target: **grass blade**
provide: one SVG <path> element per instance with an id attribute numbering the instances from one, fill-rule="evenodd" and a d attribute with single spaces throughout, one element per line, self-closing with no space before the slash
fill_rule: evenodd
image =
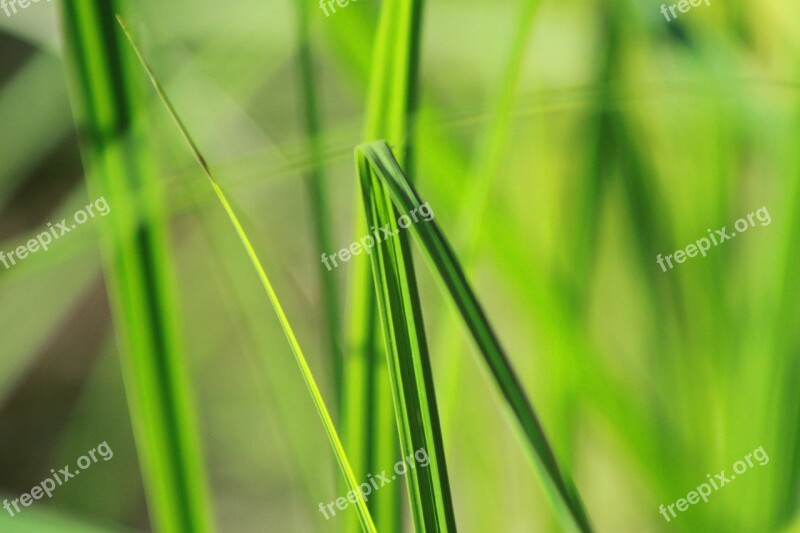
<path id="1" fill-rule="evenodd" d="M 352 303 L 345 378 L 347 400 L 344 413 L 345 429 L 348 440 L 358 451 L 361 472 L 378 471 L 397 460 L 399 448 L 395 432 L 401 419 L 392 406 L 393 392 L 386 358 L 382 354 L 384 348 L 379 341 L 376 301 L 369 262 L 353 264 L 353 281 L 350 299 Z M 415 91 L 418 66 L 418 46 L 423 2 L 419 0 L 389 0 L 382 5 L 374 42 L 366 116 L 365 139 L 385 138 L 394 143 L 402 143 L 410 137 L 409 116 L 416 103 Z M 388 533 L 402 531 L 402 492 L 400 484 L 387 486 L 379 497 L 373 498 L 370 503 L 381 531 Z M 354 234 L 358 237 L 368 232 L 362 220 L 358 220 Z"/>
<path id="2" fill-rule="evenodd" d="M 467 280 L 453 251 L 435 221 L 431 220 L 424 224 L 411 224 L 411 230 L 418 239 L 427 258 L 452 297 L 478 346 L 501 392 L 511 408 L 531 448 L 533 458 L 543 475 L 545 488 L 565 528 L 569 530 L 590 531 L 591 527 L 577 492 L 568 476 L 561 472 L 537 416 Z M 397 209 L 404 212 L 409 212 L 420 207 L 423 202 L 405 175 L 388 146 L 383 140 L 359 146 L 356 150 L 356 158 L 364 189 L 365 206 L 368 216 L 375 216 L 376 196 L 389 194 Z M 374 187 L 378 179 L 382 186 Z"/>
<path id="3" fill-rule="evenodd" d="M 210 168 L 139 49 L 127 29 L 122 19 L 117 17 L 118 21 L 153 85 L 156 92 L 168 111 L 207 177 L 218 199 L 223 207 L 254 267 L 280 322 L 307 387 L 321 420 L 349 489 L 359 496 L 356 502 L 356 508 L 364 531 L 377 531 L 360 491 L 359 486 L 318 386 L 292 328 L 274 289 L 255 250 L 230 203 L 214 177 Z"/>
<path id="4" fill-rule="evenodd" d="M 177 319 L 164 207 L 146 150 L 146 135 L 133 113 L 140 108 L 143 81 L 140 75 L 130 71 L 131 58 L 124 53 L 114 20 L 118 5 L 115 1 L 88 0 L 63 2 L 62 13 L 67 54 L 72 80 L 73 105 L 83 138 L 82 151 L 90 188 L 96 197 L 104 196 L 112 212 L 103 225 L 107 279 L 119 342 L 127 396 L 153 527 L 161 531 L 191 531 L 201 533 L 212 530 L 211 507 L 201 458 L 200 439 L 191 398 L 187 366 L 182 349 Z"/>
<path id="5" fill-rule="evenodd" d="M 395 211 L 383 185 L 371 171 L 367 158 L 357 157 L 356 163 L 361 181 L 368 225 L 373 228 L 388 225 L 395 237 L 380 242 L 375 253 L 370 254 L 389 361 L 390 375 L 403 455 L 407 456 L 416 450 L 425 449 L 430 457 L 429 467 L 425 469 L 413 469 L 408 472 L 407 482 L 413 518 L 417 531 L 456 531 L 431 369 L 417 287 L 410 260 L 410 247 L 407 239 L 400 239 Z"/>
<path id="6" fill-rule="evenodd" d="M 305 0 L 297 0 L 298 49 L 301 77 L 301 87 L 304 107 L 303 115 L 309 151 L 311 155 L 312 167 L 307 176 L 307 187 L 311 205 L 310 214 L 313 220 L 315 244 L 318 250 L 331 250 L 330 228 L 331 224 L 324 186 L 323 146 L 319 124 L 318 100 L 315 92 L 316 82 L 309 33 L 309 3 Z M 337 395 L 335 404 L 338 413 L 341 417 L 341 401 L 343 393 L 343 356 L 337 338 L 340 327 L 339 299 L 334 277 L 327 271 L 319 269 L 319 281 L 322 294 L 327 340 L 333 365 L 334 385 Z"/>

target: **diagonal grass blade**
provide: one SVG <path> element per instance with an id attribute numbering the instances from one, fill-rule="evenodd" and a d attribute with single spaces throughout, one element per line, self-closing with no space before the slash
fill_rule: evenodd
<path id="1" fill-rule="evenodd" d="M 215 178 L 211 170 L 154 74 L 126 27 L 122 19 L 117 17 L 118 21 L 153 85 L 155 89 L 207 177 L 218 199 L 226 212 L 254 267 L 280 322 L 312 399 L 317 410 L 349 489 L 357 495 L 356 508 L 364 531 L 377 531 L 336 430 L 328 409 L 297 339 L 275 291 L 253 246 L 230 203 Z"/>

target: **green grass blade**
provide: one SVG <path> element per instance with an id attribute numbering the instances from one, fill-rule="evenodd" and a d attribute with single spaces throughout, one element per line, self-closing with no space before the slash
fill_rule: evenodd
<path id="1" fill-rule="evenodd" d="M 416 450 L 426 449 L 431 462 L 426 469 L 411 469 L 407 475 L 407 484 L 416 531 L 452 531 L 456 529 L 431 370 L 417 287 L 410 260 L 410 247 L 407 239 L 400 239 L 395 211 L 383 184 L 372 174 L 367 158 L 357 157 L 356 163 L 361 181 L 368 226 L 377 228 L 388 225 L 396 237 L 381 242 L 374 253 L 370 254 L 389 361 L 390 375 L 403 455 L 408 456 Z"/>
<path id="2" fill-rule="evenodd" d="M 159 196 L 152 163 L 146 154 L 147 136 L 133 114 L 140 109 L 143 80 L 139 73 L 131 71 L 131 56 L 122 52 L 124 43 L 117 32 L 114 16 L 119 4 L 113 1 L 88 0 L 63 2 L 62 17 L 72 84 L 72 96 L 80 131 L 83 135 L 82 151 L 90 188 L 95 198 L 103 195 L 112 210 L 101 226 L 104 236 L 107 279 L 119 342 L 127 395 L 151 519 L 156 530 L 204 533 L 212 530 L 211 508 L 201 456 L 200 438 L 191 398 L 187 366 L 181 344 L 172 277 L 164 205 Z"/>
<path id="3" fill-rule="evenodd" d="M 491 198 L 491 187 L 498 176 L 498 170 L 505 155 L 512 114 L 527 48 L 540 0 L 522 0 L 498 90 L 493 106 L 494 112 L 466 184 L 466 190 L 459 209 L 459 220 L 460 234 L 454 238 L 465 240 L 465 251 L 462 255 L 463 265 L 466 271 L 471 268 L 486 225 L 487 206 Z M 449 420 L 455 418 L 451 415 L 460 406 L 458 382 L 461 376 L 460 367 L 463 361 L 455 350 L 447 350 L 443 355 L 449 378 L 443 389 L 442 400 L 442 419 Z M 434 346 L 450 345 L 460 326 L 455 316 L 448 313 L 443 317 L 444 325 L 439 328 Z"/>
<path id="4" fill-rule="evenodd" d="M 393 394 L 387 363 L 379 339 L 376 303 L 369 262 L 354 263 L 352 270 L 353 282 L 349 301 L 353 302 L 349 318 L 348 352 L 345 377 L 347 399 L 344 419 L 347 441 L 358 451 L 359 469 L 365 472 L 380 470 L 397 461 L 399 453 L 395 419 L 391 401 Z M 394 143 L 402 143 L 410 137 L 409 115 L 416 104 L 416 79 L 418 68 L 418 46 L 423 2 L 419 0 L 389 0 L 383 4 L 374 41 L 366 115 L 365 139 L 385 138 Z M 379 497 L 372 498 L 370 503 L 381 531 L 388 533 L 402 531 L 402 489 L 399 483 L 384 488 Z M 359 238 L 368 231 L 362 220 L 358 220 L 354 234 Z"/>
<path id="5" fill-rule="evenodd" d="M 306 180 L 311 207 L 310 212 L 313 221 L 315 244 L 318 250 L 333 250 L 330 235 L 331 221 L 324 186 L 323 146 L 319 124 L 318 100 L 315 90 L 317 86 L 309 35 L 309 3 L 305 0 L 297 0 L 298 49 L 301 77 L 301 87 L 304 107 L 303 111 L 307 148 L 311 155 L 312 165 Z M 319 281 L 321 289 L 327 340 L 332 361 L 334 388 L 336 392 L 336 411 L 341 417 L 341 405 L 343 381 L 343 355 L 339 345 L 338 336 L 341 322 L 340 317 L 338 292 L 335 283 L 335 277 L 325 270 L 319 268 Z"/>
<path id="6" fill-rule="evenodd" d="M 210 168 L 136 44 L 124 24 L 118 16 L 118 21 L 153 85 L 157 94 L 166 107 L 184 139 L 202 168 L 244 247 L 275 311 L 288 341 L 310 395 L 319 415 L 349 489 L 359 496 L 356 502 L 356 507 L 364 531 L 377 531 L 360 490 L 359 486 L 318 386 L 283 308 L 260 260 L 255 250 L 230 203 L 214 177 Z"/>
<path id="7" fill-rule="evenodd" d="M 591 531 L 589 522 L 577 492 L 568 476 L 562 473 L 532 406 L 523 389 L 465 276 L 463 271 L 452 249 L 435 221 L 424 223 L 412 224 L 410 228 L 419 241 L 428 260 L 448 290 L 468 327 L 504 397 L 511 408 L 531 448 L 533 457 L 543 475 L 545 487 L 564 526 L 570 530 Z M 385 187 L 397 209 L 402 212 L 409 212 L 420 207 L 423 202 L 405 175 L 386 142 L 380 141 L 359 146 L 356 150 L 357 165 L 360 171 L 365 189 L 365 205 L 368 214 L 374 210 L 375 194 L 387 194 L 382 187 L 372 191 L 372 184 L 379 180 Z"/>
<path id="8" fill-rule="evenodd" d="M 469 240 L 469 256 L 473 255 L 479 241 L 481 224 L 490 196 L 490 188 L 502 161 L 510 128 L 513 108 L 526 53 L 527 45 L 533 26 L 535 15 L 541 0 L 522 0 L 512 38 L 508 57 L 505 64 L 501 84 L 493 106 L 494 112 L 470 180 L 470 187 L 461 208 L 462 236 Z"/>

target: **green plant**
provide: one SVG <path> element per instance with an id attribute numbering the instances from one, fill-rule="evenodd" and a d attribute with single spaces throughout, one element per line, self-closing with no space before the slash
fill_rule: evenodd
<path id="1" fill-rule="evenodd" d="M 356 162 L 360 178 L 368 226 L 378 227 L 388 223 L 398 238 L 378 244 L 378 253 L 372 257 L 373 274 L 389 357 L 389 367 L 403 455 L 425 448 L 431 458 L 431 468 L 412 470 L 409 475 L 409 494 L 416 527 L 421 530 L 441 531 L 456 530 L 433 385 L 415 279 L 411 265 L 409 244 L 397 230 L 395 205 L 410 212 L 422 204 L 386 143 L 375 143 L 358 149 Z M 415 231 L 420 237 L 431 260 L 454 299 L 533 450 L 533 456 L 540 468 L 555 505 L 568 528 L 589 531 L 588 521 L 573 485 L 561 473 L 534 412 L 466 280 L 454 254 L 435 223 Z M 205 173 L 246 249 L 281 323 L 332 444 L 349 489 L 358 493 L 358 484 L 318 388 L 293 331 L 251 242 L 202 155 L 120 19 L 120 23 L 156 90 Z M 367 531 L 375 528 L 364 500 L 359 498 L 357 503 L 362 526 Z"/>
<path id="2" fill-rule="evenodd" d="M 794 67 L 798 41 L 790 26 L 800 8 L 784 1 L 718 3 L 667 22 L 654 6 L 622 0 L 585 5 L 531 0 L 355 1 L 327 17 L 314 1 L 256 2 L 71 2 L 63 3 L 61 33 L 52 32 L 51 12 L 60 2 L 41 2 L 4 21 L 0 69 L 0 184 L 1 250 L 8 253 L 99 195 L 108 199 L 112 214 L 48 251 L 0 271 L 0 435 L 0 501 L 17 497 L 54 466 L 73 462 L 88 442 L 113 441 L 116 459 L 13 518 L 0 508 L 1 531 L 140 530 L 150 521 L 155 530 L 382 530 L 561 531 L 596 530 L 797 531 L 800 470 L 796 287 L 800 185 Z M 184 150 L 157 98 L 139 92 L 145 79 L 112 16 L 119 6 L 138 22 L 137 37 L 218 180 L 213 187 Z M 654 260 L 764 204 L 773 224 L 664 273 Z M 702 479 L 760 446 L 771 461 L 667 524 L 658 506 L 681 498 Z M 330 272 L 317 257 L 369 232 L 369 224 L 395 228 L 397 216 L 424 201 L 436 209 L 436 222 L 418 224 Z M 333 502 L 419 447 L 429 450 L 432 462 L 329 519 L 316 511 L 318 502 Z M 81 167 L 63 77 L 61 35 L 84 162 Z M 586 513 L 571 484 L 573 476 L 586 503 Z M 212 474 L 206 483 L 200 442 Z"/>
<path id="3" fill-rule="evenodd" d="M 461 267 L 444 235 L 433 219 L 425 223 L 410 226 L 419 240 L 429 262 L 452 297 L 500 389 L 518 422 L 532 452 L 532 456 L 542 473 L 543 481 L 566 530 L 590 531 L 588 519 L 571 480 L 561 472 L 535 413 L 479 303 L 468 283 Z M 412 278 L 405 271 L 403 243 L 390 240 L 392 244 L 383 246 L 372 259 L 376 286 L 379 293 L 385 333 L 398 365 L 402 367 L 403 359 L 411 359 L 417 368 L 395 373 L 416 376 L 416 395 L 434 397 L 423 334 L 413 331 L 421 317 Z M 357 148 L 356 155 L 369 225 L 377 227 L 394 220 L 394 206 L 401 212 L 413 212 L 424 203 L 408 181 L 386 142 L 376 142 Z M 433 416 L 436 424 L 435 412 L 419 414 L 413 406 L 398 415 L 424 420 L 426 416 Z M 443 503 L 438 505 L 437 512 L 447 514 L 449 494 L 432 482 L 433 491 L 442 490 Z M 420 344 L 407 346 L 409 338 Z"/>
<path id="4" fill-rule="evenodd" d="M 192 404 L 188 374 L 177 321 L 169 246 L 167 240 L 164 204 L 146 141 L 146 124 L 135 115 L 141 108 L 141 77 L 138 70 L 133 69 L 117 33 L 114 16 L 119 7 L 117 2 L 98 1 L 66 1 L 63 6 L 63 22 L 73 85 L 73 100 L 80 131 L 83 135 L 83 153 L 92 194 L 106 198 L 115 213 L 104 226 L 106 275 L 113 305 L 129 407 L 140 456 L 144 481 L 154 524 L 159 530 L 204 532 L 212 529 L 211 510 L 201 458 L 199 433 Z"/>
<path id="5" fill-rule="evenodd" d="M 298 341 L 274 289 L 260 260 L 236 213 L 218 183 L 205 159 L 178 115 L 135 42 L 125 26 L 122 18 L 116 17 L 119 23 L 158 95 L 208 179 L 215 194 L 226 213 L 248 255 L 271 304 L 275 311 L 323 425 L 349 490 L 360 496 L 355 501 L 363 531 L 377 531 L 339 437 L 328 409 Z"/>

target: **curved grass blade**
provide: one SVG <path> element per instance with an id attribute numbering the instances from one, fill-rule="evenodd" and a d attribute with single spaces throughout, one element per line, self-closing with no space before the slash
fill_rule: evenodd
<path id="1" fill-rule="evenodd" d="M 164 203 L 160 197 L 152 162 L 146 149 L 146 133 L 134 114 L 141 109 L 144 80 L 138 72 L 131 71 L 132 58 L 123 51 L 123 42 L 116 30 L 114 14 L 121 3 L 107 0 L 72 0 L 61 3 L 63 23 L 75 115 L 82 138 L 81 147 L 89 187 L 95 198 L 103 196 L 112 210 L 102 225 L 106 275 L 120 349 L 126 391 L 148 505 L 154 530 L 203 533 L 213 530 L 211 506 L 202 459 L 200 434 L 193 404 L 188 370 L 176 316 L 178 304 L 175 297 Z"/>
<path id="2" fill-rule="evenodd" d="M 484 358 L 501 392 L 511 408 L 530 446 L 533 458 L 543 476 L 545 489 L 564 527 L 571 531 L 591 531 L 591 527 L 577 491 L 568 476 L 561 471 L 533 408 L 467 280 L 453 251 L 434 219 L 426 223 L 412 224 L 410 228 L 418 240 L 430 264 L 450 293 Z M 383 200 L 389 197 L 399 211 L 408 212 L 419 208 L 423 202 L 405 175 L 385 141 L 377 141 L 359 146 L 356 150 L 356 162 L 364 192 L 365 207 L 369 221 L 377 220 Z M 387 260 L 396 260 L 400 257 L 390 250 L 378 253 L 381 269 L 374 275 L 386 278 L 392 267 Z M 376 279 L 376 287 L 386 281 Z M 408 302 L 402 302 L 408 308 Z"/>
<path id="3" fill-rule="evenodd" d="M 229 218 L 255 269 L 281 324 L 314 404 L 322 421 L 323 425 L 349 489 L 359 496 L 356 502 L 356 508 L 364 531 L 377 531 L 349 462 L 321 393 L 297 339 L 274 289 L 255 250 L 230 203 L 217 182 L 211 170 L 154 74 L 126 27 L 122 19 L 118 16 L 118 21 L 153 85 L 157 94 L 165 106 L 210 182 L 211 186 Z"/>

